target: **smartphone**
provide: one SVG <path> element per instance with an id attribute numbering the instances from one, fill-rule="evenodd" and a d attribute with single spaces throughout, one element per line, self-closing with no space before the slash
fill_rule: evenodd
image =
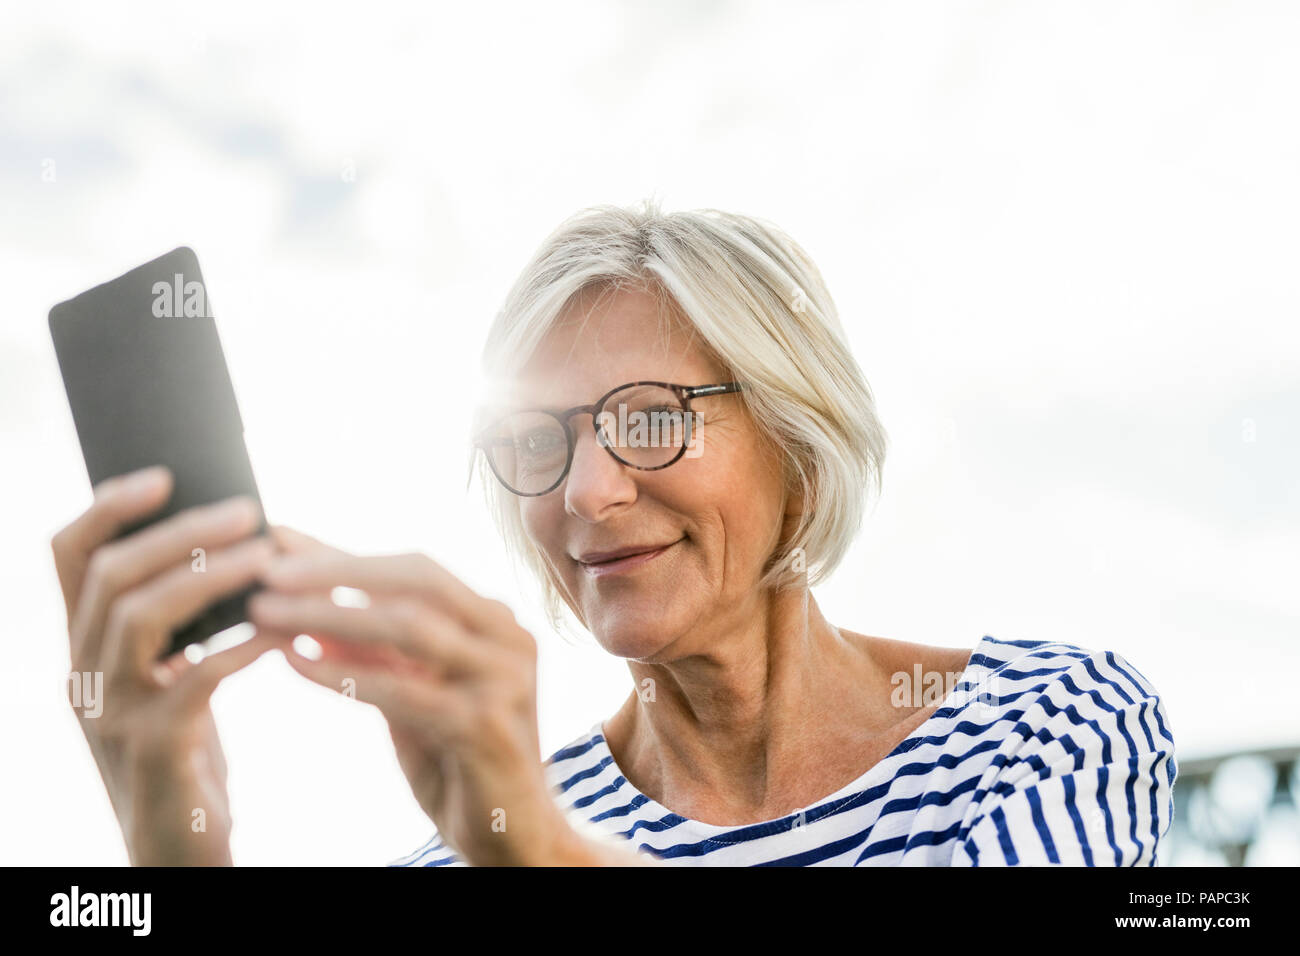
<path id="1" fill-rule="evenodd" d="M 165 465 L 173 474 L 172 496 L 160 511 L 120 531 L 119 538 L 195 506 L 242 494 L 261 503 L 244 440 L 244 428 L 197 257 L 191 248 L 181 247 L 55 306 L 49 311 L 49 326 L 91 486 L 108 478 L 153 465 Z M 256 584 L 216 602 L 174 632 L 166 656 L 247 620 L 246 601 L 260 586 Z M 257 533 L 267 532 L 264 516 Z M 193 555 L 197 573 L 202 555 Z"/>

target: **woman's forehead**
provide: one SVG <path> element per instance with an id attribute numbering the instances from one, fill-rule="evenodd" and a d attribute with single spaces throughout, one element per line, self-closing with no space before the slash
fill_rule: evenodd
<path id="1" fill-rule="evenodd" d="M 698 354 L 679 356 L 665 362 L 665 357 L 633 354 L 613 357 L 608 361 L 591 364 L 573 360 L 551 367 L 542 364 L 532 365 L 520 375 L 500 382 L 494 390 L 494 403 L 517 408 L 565 408 L 591 403 L 616 387 L 635 382 L 656 382 L 687 385 L 715 384 L 719 380 L 713 364 Z"/>
<path id="2" fill-rule="evenodd" d="M 630 354 L 643 355 L 656 351 L 666 356 L 682 355 L 688 351 L 697 336 L 695 329 L 676 308 L 660 297 L 639 289 L 598 291 L 589 289 L 577 296 L 559 315 L 543 335 L 540 347 L 532 358 L 538 364 L 552 367 L 566 364 L 574 355 L 589 360 L 606 361 Z"/>
<path id="3" fill-rule="evenodd" d="M 509 404 L 542 407 L 564 407 L 592 402 L 609 390 L 632 381 L 657 381 L 689 385 L 712 384 L 721 370 L 693 327 L 679 318 L 665 315 L 651 297 L 635 293 L 618 293 L 570 307 L 543 336 L 537 348 L 518 373 L 497 384 L 496 395 Z"/>

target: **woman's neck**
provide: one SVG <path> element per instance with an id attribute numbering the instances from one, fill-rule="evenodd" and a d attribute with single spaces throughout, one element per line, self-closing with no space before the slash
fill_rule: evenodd
<path id="1" fill-rule="evenodd" d="M 741 619 L 724 622 L 703 647 L 664 663 L 628 662 L 636 690 L 618 712 L 604 724 L 607 742 L 626 778 L 640 791 L 680 813 L 707 822 L 749 822 L 772 818 L 831 792 L 855 778 L 904 716 L 889 706 L 889 668 L 873 657 L 869 638 L 841 631 L 827 622 L 807 588 L 772 594 L 765 606 Z M 708 635 L 714 628 L 702 627 L 695 636 Z"/>

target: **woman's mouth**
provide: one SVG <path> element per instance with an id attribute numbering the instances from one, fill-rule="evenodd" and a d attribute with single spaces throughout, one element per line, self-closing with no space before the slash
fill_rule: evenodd
<path id="1" fill-rule="evenodd" d="M 626 572 L 640 567 L 652 561 L 672 548 L 683 539 L 679 540 L 656 549 L 601 562 L 579 562 L 583 572 L 593 577 L 599 577 Z"/>

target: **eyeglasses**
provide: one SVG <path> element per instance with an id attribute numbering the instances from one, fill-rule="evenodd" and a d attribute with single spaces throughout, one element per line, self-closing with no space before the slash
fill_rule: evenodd
<path id="1" fill-rule="evenodd" d="M 543 409 L 516 411 L 504 416 L 477 434 L 473 445 L 483 451 L 495 476 L 509 491 L 520 496 L 541 496 L 561 485 L 572 464 L 577 440 L 568 419 L 577 414 L 591 414 L 597 441 L 617 462 L 643 471 L 667 468 L 685 455 L 702 417 L 690 407 L 693 399 L 742 391 L 744 384 L 739 382 L 694 386 L 640 380 L 611 389 L 595 403 L 562 410 Z"/>

